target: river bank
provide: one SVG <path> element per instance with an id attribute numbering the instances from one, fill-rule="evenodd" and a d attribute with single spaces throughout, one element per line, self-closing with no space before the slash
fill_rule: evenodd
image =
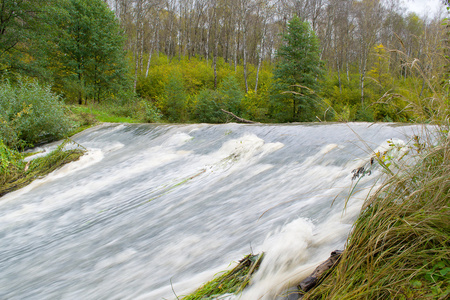
<path id="1" fill-rule="evenodd" d="M 22 154 L 17 151 L 8 148 L 0 141 L 1 166 L 0 179 L 0 198 L 6 194 L 27 186 L 36 179 L 42 178 L 52 172 L 66 164 L 78 160 L 86 151 L 79 147 L 73 149 L 66 149 L 67 145 L 73 143 L 69 140 L 66 140 L 52 151 L 48 153 L 35 153 L 36 159 L 30 156 L 26 158 L 26 153 Z"/>

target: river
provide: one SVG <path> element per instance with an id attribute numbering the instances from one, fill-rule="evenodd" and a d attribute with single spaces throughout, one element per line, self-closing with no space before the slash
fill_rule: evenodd
<path id="1" fill-rule="evenodd" d="M 407 136 L 419 131 L 419 127 L 364 123 L 324 124 L 259 125 L 226 124 L 218 125 L 197 124 L 183 125 L 133 124 L 103 124 L 76 135 L 73 139 L 88 150 L 80 160 L 69 164 L 24 188 L 0 198 L 0 299 L 173 299 L 186 293 L 251 252 L 266 251 L 266 257 L 251 287 L 241 299 L 272 299 L 284 288 L 287 282 L 293 283 L 306 276 L 335 249 L 343 249 L 346 238 L 368 192 L 382 172 L 369 164 L 372 151 L 387 146 L 387 139 L 409 141 Z M 371 167 L 371 175 L 352 180 L 352 170 L 362 166 Z M 357 185 L 344 210 L 346 199 L 357 181 Z M 41 148 L 48 152 L 57 145 L 51 144 Z"/>

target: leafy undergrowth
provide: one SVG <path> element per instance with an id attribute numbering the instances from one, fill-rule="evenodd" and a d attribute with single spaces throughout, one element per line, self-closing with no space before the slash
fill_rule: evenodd
<path id="1" fill-rule="evenodd" d="M 242 259 L 237 266 L 210 281 L 191 294 L 183 297 L 180 299 L 185 300 L 212 299 L 220 295 L 229 294 L 235 294 L 241 292 L 246 287 L 250 280 L 252 274 L 258 269 L 263 257 L 263 254 L 259 255 L 255 255 L 249 254 Z"/>
<path id="2" fill-rule="evenodd" d="M 78 160 L 85 152 L 84 150 L 76 149 L 64 150 L 65 146 L 72 141 L 67 140 L 46 156 L 37 158 L 32 160 L 27 163 L 23 160 L 23 156 L 19 152 L 10 149 L 5 146 L 0 139 L 0 197 L 8 193 L 21 188 L 29 184 L 36 179 L 39 179 L 66 164 L 70 162 Z"/>
<path id="3" fill-rule="evenodd" d="M 363 210 L 355 225 L 339 264 L 318 287 L 305 295 L 304 299 L 448 299 L 450 295 L 450 212 L 449 208 L 450 192 L 450 137 L 447 130 L 441 130 L 440 143 L 426 146 L 418 155 L 417 163 L 395 174 L 372 196 L 367 200 Z"/>

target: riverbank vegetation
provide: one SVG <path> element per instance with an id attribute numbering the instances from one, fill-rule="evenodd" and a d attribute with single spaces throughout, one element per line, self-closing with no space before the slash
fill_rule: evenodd
<path id="1" fill-rule="evenodd" d="M 250 282 L 252 274 L 257 271 L 263 258 L 264 254 L 257 255 L 249 254 L 242 259 L 233 269 L 219 273 L 214 279 L 202 286 L 192 293 L 181 298 L 183 300 L 210 299 L 227 294 L 235 294 L 241 292 Z"/>
<path id="2" fill-rule="evenodd" d="M 38 157 L 27 162 L 24 160 L 24 156 L 18 151 L 10 149 L 0 140 L 0 197 L 8 193 L 21 188 L 29 184 L 35 180 L 41 178 L 68 163 L 77 160 L 83 155 L 85 151 L 79 148 L 71 149 L 65 149 L 66 146 L 72 142 L 67 140 L 56 148 L 55 150 L 44 156 Z"/>
<path id="3" fill-rule="evenodd" d="M 339 263 L 317 288 L 306 294 L 303 299 L 448 299 L 450 295 L 450 127 L 450 111 L 447 84 L 430 84 L 431 96 L 419 99 L 422 105 L 412 102 L 407 103 L 423 121 L 436 125 L 423 128 L 423 133 L 413 137 L 409 145 L 404 146 L 411 157 L 406 162 L 398 163 L 374 152 L 374 156 L 386 173 L 387 179 L 383 185 L 366 199 L 360 214 L 347 241 L 346 248 Z M 405 57 L 410 68 L 415 68 L 418 74 L 424 74 L 419 65 L 414 65 L 412 58 Z M 424 75 L 424 81 L 430 82 Z"/>

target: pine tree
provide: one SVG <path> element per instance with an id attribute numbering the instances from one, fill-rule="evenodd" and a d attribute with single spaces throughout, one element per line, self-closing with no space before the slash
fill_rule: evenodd
<path id="1" fill-rule="evenodd" d="M 275 84 L 274 85 L 271 99 L 271 103 L 275 113 L 273 117 L 279 121 L 313 121 L 316 113 L 319 109 L 319 103 L 315 93 L 318 88 L 318 79 L 323 73 L 322 63 L 320 59 L 319 46 L 318 40 L 314 32 L 307 22 L 302 22 L 296 15 L 288 24 L 287 32 L 283 37 L 283 45 L 278 49 L 277 56 L 278 60 L 274 73 Z"/>

